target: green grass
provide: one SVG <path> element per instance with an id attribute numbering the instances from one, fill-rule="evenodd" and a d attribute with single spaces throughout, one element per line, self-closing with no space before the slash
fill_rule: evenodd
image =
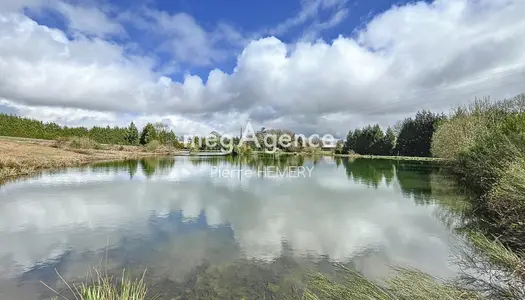
<path id="1" fill-rule="evenodd" d="M 433 299 L 437 300 L 476 299 L 483 299 L 478 295 L 452 283 L 442 282 L 422 272 L 416 270 L 403 268 L 395 269 L 397 275 L 380 283 L 373 281 L 354 271 L 338 265 L 336 279 L 330 279 L 322 273 L 311 272 L 301 275 L 304 279 L 302 284 L 297 285 L 293 284 L 296 288 L 288 289 L 280 286 L 292 279 L 263 284 L 268 291 L 258 291 L 262 295 L 259 299 L 266 299 L 265 294 L 271 299 L 319 300 L 323 299 L 338 300 L 360 300 L 364 299 L 377 300 L 424 300 Z M 79 285 L 70 285 L 59 275 L 65 284 L 71 296 L 65 296 L 46 285 L 51 290 L 58 295 L 52 299 L 79 300 L 159 300 L 159 295 L 152 295 L 145 283 L 145 271 L 140 279 L 132 280 L 123 272 L 119 280 L 114 280 L 114 278 L 95 270 L 96 276 L 91 280 Z M 202 275 L 210 274 L 212 281 L 206 281 L 206 277 L 199 276 L 199 281 L 205 285 L 198 285 L 195 291 L 188 291 L 184 299 L 252 299 L 245 295 L 248 289 L 256 289 L 256 286 L 245 286 L 246 283 L 253 283 L 248 278 L 248 282 L 235 280 L 228 283 L 224 282 L 227 286 L 219 285 L 222 281 L 243 276 L 237 272 L 255 270 L 232 267 L 228 268 L 221 268 L 220 279 L 213 275 L 215 269 L 213 267 Z M 257 272 L 251 278 L 257 281 Z M 174 295 L 167 299 L 180 299 Z M 263 274 L 259 274 L 260 280 L 264 278 Z M 270 296 L 274 293 L 279 297 Z"/>
<path id="2" fill-rule="evenodd" d="M 144 278 L 146 271 L 144 271 L 143 276 L 139 279 L 132 280 L 123 270 L 121 278 L 117 280 L 111 276 L 101 273 L 95 269 L 95 276 L 78 286 L 69 284 L 57 273 L 69 290 L 69 291 L 72 296 L 66 296 L 58 292 L 42 282 L 47 287 L 57 295 L 53 300 L 63 299 L 68 300 L 155 300 L 159 298 L 155 296 L 147 297 L 149 291 L 145 283 Z"/>
<path id="3" fill-rule="evenodd" d="M 404 161 L 444 161 L 444 159 L 443 158 L 431 157 L 421 157 L 399 156 L 388 156 L 370 155 L 348 154 L 336 154 L 333 156 L 338 157 L 360 158 L 375 159 L 393 160 Z"/>
<path id="4" fill-rule="evenodd" d="M 482 299 L 479 295 L 449 283 L 443 283 L 424 273 L 416 270 L 401 268 L 396 270 L 397 272 L 396 276 L 391 279 L 386 280 L 385 284 L 381 285 L 368 279 L 356 272 L 343 268 L 344 276 L 343 281 L 339 282 L 328 279 L 325 275 L 318 273 L 314 273 L 310 274 L 307 284 L 307 288 L 303 295 L 303 299 L 310 300 L 332 299 L 333 300 L 360 300 L 364 299 L 377 300 L 416 300 L 433 299 L 437 300 L 446 299 L 454 300 L 461 299 Z"/>
<path id="5" fill-rule="evenodd" d="M 103 145 L 98 143 L 92 139 L 91 139 L 87 137 L 78 137 L 72 136 L 74 137 L 58 137 L 55 141 L 55 146 L 59 148 L 83 149 L 89 149 L 100 150 L 104 148 Z"/>
<path id="6" fill-rule="evenodd" d="M 508 270 L 519 277 L 525 279 L 525 265 L 520 256 L 506 247 L 497 239 L 491 239 L 479 232 L 471 232 L 468 232 L 469 239 L 480 252 L 493 264 L 501 266 Z"/>

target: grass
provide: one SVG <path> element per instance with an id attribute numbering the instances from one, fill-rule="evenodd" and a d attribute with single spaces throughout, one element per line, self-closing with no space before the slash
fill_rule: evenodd
<path id="1" fill-rule="evenodd" d="M 460 278 L 458 278 L 458 283 L 477 291 L 482 294 L 488 299 L 525 299 L 525 270 L 522 257 L 502 244 L 496 236 L 490 238 L 481 232 L 476 230 L 466 230 L 468 241 L 474 246 L 469 249 L 457 249 L 456 252 L 458 266 L 462 271 Z"/>
<path id="2" fill-rule="evenodd" d="M 426 274 L 416 270 L 404 268 L 395 269 L 397 275 L 380 283 L 375 282 L 352 270 L 339 266 L 337 273 L 337 280 L 329 279 L 326 275 L 316 272 L 307 272 L 304 276 L 302 287 L 294 288 L 283 294 L 286 289 L 282 289 L 279 284 L 269 284 L 265 287 L 279 295 L 278 299 L 317 300 L 325 299 L 338 300 L 360 300 L 364 299 L 377 300 L 424 300 L 433 299 L 437 300 L 482 299 L 478 294 L 458 286 L 453 283 L 442 282 Z M 70 285 L 59 275 L 62 280 L 67 287 L 68 295 L 56 291 L 44 283 L 47 287 L 57 295 L 54 299 L 79 300 L 152 300 L 159 299 L 159 295 L 152 295 L 145 283 L 145 271 L 140 279 L 131 280 L 123 271 L 121 278 L 117 280 L 95 270 L 96 276 L 88 282 L 77 285 Z M 219 285 L 214 285 L 212 281 L 207 284 L 196 292 L 189 292 L 188 299 L 215 299 L 220 295 L 226 296 L 230 299 L 246 299 L 243 295 L 244 282 L 231 282 L 232 286 L 227 288 Z M 222 277 L 235 276 L 235 274 L 222 274 Z M 180 299 L 173 295 L 170 299 Z M 240 271 L 233 267 L 232 272 Z M 269 299 L 276 299 L 272 296 L 268 295 Z"/>
<path id="3" fill-rule="evenodd" d="M 491 239 L 479 232 L 468 232 L 469 239 L 479 251 L 493 264 L 502 266 L 518 277 L 525 279 L 525 266 L 524 262 L 520 256 L 506 247 L 496 238 Z"/>
<path id="4" fill-rule="evenodd" d="M 395 160 L 402 161 L 444 161 L 444 159 L 443 158 L 433 157 L 421 157 L 399 156 L 387 156 L 371 155 L 349 154 L 336 154 L 333 156 L 338 157 L 360 158 L 375 159 Z"/>
<path id="5" fill-rule="evenodd" d="M 475 293 L 459 287 L 451 283 L 443 283 L 428 275 L 419 271 L 411 269 L 403 268 L 396 269 L 397 273 L 393 278 L 386 280 L 383 286 L 366 278 L 357 272 L 342 267 L 344 278 L 340 283 L 329 279 L 324 275 L 319 273 L 311 273 L 307 282 L 307 288 L 303 295 L 303 299 L 310 300 L 330 299 L 337 300 L 359 300 L 363 299 L 384 300 L 433 299 L 437 300 L 446 299 L 454 300 L 459 299 L 481 299 L 481 297 Z"/>
<path id="6" fill-rule="evenodd" d="M 30 175 L 45 169 L 53 169 L 77 166 L 96 162 L 122 160 L 163 155 L 166 153 L 157 152 L 153 153 L 149 152 L 143 152 L 141 147 L 136 147 L 134 150 L 129 148 L 119 152 L 117 146 L 110 150 L 104 150 L 77 148 L 71 148 L 67 145 L 61 144 L 58 146 L 56 141 L 52 141 L 4 139 L 0 139 L 0 179 L 0 183 L 9 179 L 19 176 Z M 90 144 L 83 141 L 77 141 L 80 146 Z"/>
<path id="7" fill-rule="evenodd" d="M 100 144 L 93 140 L 87 137 L 69 137 L 71 138 L 67 138 L 65 142 L 63 142 L 63 139 L 57 139 L 57 145 L 63 147 L 67 147 L 75 149 L 88 149 L 103 150 L 105 147 L 104 148 L 102 144 Z"/>
<path id="8" fill-rule="evenodd" d="M 57 273 L 67 287 L 70 295 L 64 295 L 64 293 L 60 293 L 46 284 L 41 282 L 58 296 L 51 299 L 56 300 L 60 299 L 71 300 L 153 300 L 158 299 L 158 296 L 152 296 L 147 298 L 149 292 L 144 280 L 146 270 L 140 279 L 132 279 L 125 274 L 125 270 L 123 270 L 121 278 L 117 280 L 106 274 L 101 274 L 98 270 L 94 269 L 96 275 L 90 279 L 78 286 L 69 284 Z"/>

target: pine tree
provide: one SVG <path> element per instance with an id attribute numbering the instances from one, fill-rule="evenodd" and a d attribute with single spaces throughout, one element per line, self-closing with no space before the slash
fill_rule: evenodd
<path id="1" fill-rule="evenodd" d="M 383 138 L 382 145 L 382 149 L 383 155 L 392 155 L 393 150 L 395 147 L 396 137 L 394 131 L 389 126 L 386 131 L 385 135 Z"/>
<path id="2" fill-rule="evenodd" d="M 129 126 L 126 131 L 126 140 L 128 144 L 133 145 L 137 145 L 139 142 L 139 133 L 137 128 L 134 123 L 135 122 L 131 122 Z"/>
<path id="3" fill-rule="evenodd" d="M 140 143 L 141 145 L 145 145 L 152 141 L 156 139 L 157 135 L 155 127 L 150 123 L 148 123 L 143 129 L 141 133 L 140 139 Z"/>

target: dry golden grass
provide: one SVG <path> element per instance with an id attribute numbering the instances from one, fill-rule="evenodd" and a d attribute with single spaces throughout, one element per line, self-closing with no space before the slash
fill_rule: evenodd
<path id="1" fill-rule="evenodd" d="M 113 146 L 109 145 L 106 150 L 82 149 L 61 148 L 57 146 L 55 141 L 24 140 L 6 139 L 0 139 L 0 182 L 13 177 L 32 174 L 43 169 L 61 168 L 77 166 L 94 162 L 117 160 L 134 159 L 143 157 L 163 155 L 168 154 L 163 152 L 144 152 L 144 148 L 136 146 Z"/>

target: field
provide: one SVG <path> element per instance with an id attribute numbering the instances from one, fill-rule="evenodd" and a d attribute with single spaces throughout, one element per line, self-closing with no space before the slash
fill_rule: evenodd
<path id="1" fill-rule="evenodd" d="M 19 176 L 29 175 L 44 169 L 72 167 L 90 163 L 103 161 L 122 160 L 163 155 L 170 154 L 166 149 L 159 149 L 149 152 L 147 148 L 136 146 L 128 146 L 104 145 L 96 144 L 93 150 L 77 141 L 68 143 L 56 141 L 20 138 L 0 137 L 0 182 Z"/>

